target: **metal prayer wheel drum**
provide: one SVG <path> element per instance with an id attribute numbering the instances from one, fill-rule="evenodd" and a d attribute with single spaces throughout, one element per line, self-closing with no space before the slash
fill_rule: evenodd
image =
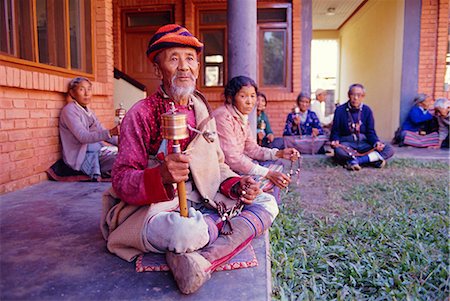
<path id="1" fill-rule="evenodd" d="M 181 140 L 189 137 L 189 133 L 187 127 L 187 115 L 182 113 L 174 112 L 176 113 L 169 112 L 161 115 L 162 119 L 162 135 L 164 139 L 173 140 Z"/>

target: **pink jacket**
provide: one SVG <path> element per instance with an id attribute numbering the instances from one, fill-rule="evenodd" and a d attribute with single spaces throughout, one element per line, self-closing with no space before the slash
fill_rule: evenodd
<path id="1" fill-rule="evenodd" d="M 232 105 L 226 104 L 216 109 L 213 114 L 216 120 L 218 134 L 220 139 L 220 144 L 225 156 L 225 163 L 230 166 L 232 170 L 241 174 L 250 174 L 256 164 L 252 160 L 264 161 L 277 159 L 275 157 L 276 149 L 271 149 L 259 146 L 251 130 L 248 122 L 244 124 L 240 117 L 235 111 Z"/>

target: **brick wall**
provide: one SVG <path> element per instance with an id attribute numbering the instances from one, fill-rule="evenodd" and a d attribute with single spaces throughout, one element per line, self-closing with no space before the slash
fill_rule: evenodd
<path id="1" fill-rule="evenodd" d="M 419 92 L 430 94 L 435 98 L 442 97 L 450 97 L 449 91 L 444 91 L 444 84 L 446 63 L 445 62 L 447 51 L 449 36 L 448 28 L 450 24 L 449 15 L 449 0 L 422 0 L 422 7 L 420 41 L 419 68 L 418 88 Z"/>
<path id="2" fill-rule="evenodd" d="M 59 115 L 62 108 L 67 102 L 66 98 L 67 84 L 76 74 L 67 74 L 44 67 L 15 59 L 10 60 L 6 59 L 0 61 L 0 194 L 20 189 L 47 179 L 45 172 L 55 161 L 61 157 L 58 124 Z M 113 65 L 112 42 L 112 4 L 111 0 L 97 0 L 94 4 L 96 19 L 95 27 L 97 36 L 94 43 L 96 57 L 95 72 L 93 80 L 93 97 L 91 107 L 105 127 L 111 127 L 114 123 L 114 111 L 112 95 L 113 88 Z"/>

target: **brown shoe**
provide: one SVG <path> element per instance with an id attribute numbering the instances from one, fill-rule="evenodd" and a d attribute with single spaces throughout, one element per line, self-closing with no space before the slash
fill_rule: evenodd
<path id="1" fill-rule="evenodd" d="M 166 260 L 172 272 L 180 291 L 184 294 L 190 294 L 198 290 L 206 281 L 210 279 L 211 275 L 209 268 L 212 265 L 202 256 L 196 252 L 178 254 L 171 252 L 166 252 Z"/>

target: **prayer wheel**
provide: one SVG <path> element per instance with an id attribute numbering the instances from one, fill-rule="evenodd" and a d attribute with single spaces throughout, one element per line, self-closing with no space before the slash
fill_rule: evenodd
<path id="1" fill-rule="evenodd" d="M 164 139 L 173 140 L 175 141 L 184 139 L 188 137 L 189 133 L 187 127 L 187 121 L 186 123 L 187 118 L 186 114 L 173 112 L 169 112 L 162 115 L 162 135 Z"/>
<path id="2" fill-rule="evenodd" d="M 162 138 L 169 140 L 173 140 L 173 153 L 181 153 L 181 148 L 179 142 L 179 140 L 189 137 L 189 133 L 187 127 L 187 115 L 182 113 L 176 112 L 173 103 L 172 105 L 172 109 L 168 112 L 161 115 L 162 119 Z M 187 198 L 186 193 L 185 182 L 181 182 L 177 184 L 180 213 L 181 216 L 188 217 Z"/>

